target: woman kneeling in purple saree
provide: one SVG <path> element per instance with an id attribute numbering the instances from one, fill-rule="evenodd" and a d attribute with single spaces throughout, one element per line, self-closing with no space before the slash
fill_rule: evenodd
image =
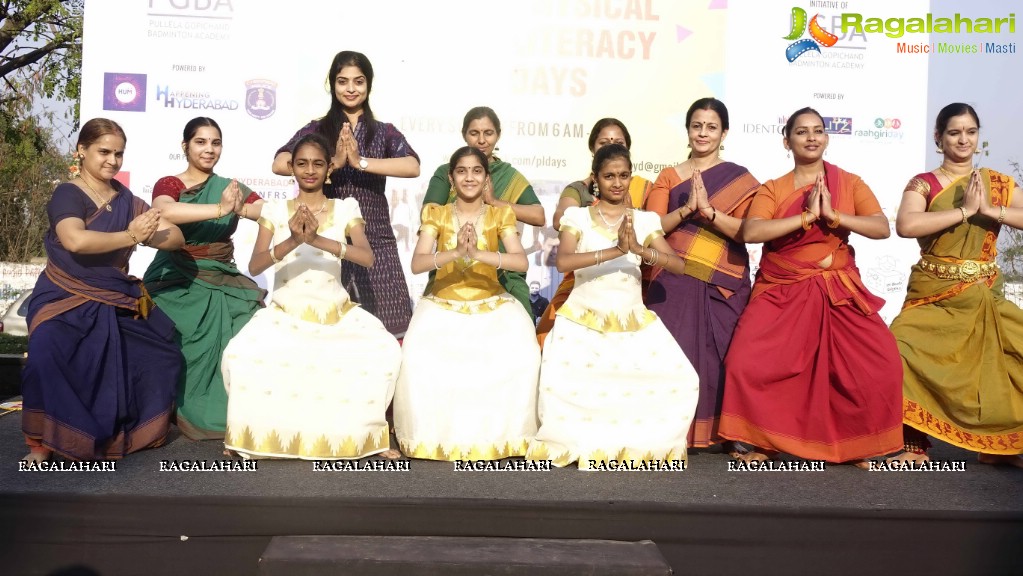
<path id="1" fill-rule="evenodd" d="M 107 119 L 93 119 L 82 127 L 75 156 L 81 160 L 81 172 L 76 180 L 57 186 L 47 207 L 50 226 L 44 241 L 49 262 L 35 285 L 29 311 L 29 357 L 23 373 L 23 431 L 31 451 L 23 460 L 37 462 L 48 459 L 53 452 L 74 460 L 117 459 L 128 453 L 164 443 L 174 405 L 176 385 L 181 367 L 181 353 L 173 339 L 174 323 L 153 304 L 139 279 L 127 275 L 129 257 L 138 243 L 170 251 L 184 246 L 182 232 L 113 178 L 121 167 L 126 139 L 122 127 Z"/>

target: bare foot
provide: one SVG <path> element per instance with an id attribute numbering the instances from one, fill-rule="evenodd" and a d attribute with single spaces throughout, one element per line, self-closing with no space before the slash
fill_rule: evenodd
<path id="1" fill-rule="evenodd" d="M 746 454 L 742 454 L 738 456 L 738 460 L 748 464 L 752 462 L 766 462 L 773 459 L 771 455 L 755 450 Z"/>
<path id="2" fill-rule="evenodd" d="M 50 458 L 51 454 L 50 452 L 34 451 L 30 451 L 27 455 L 22 458 L 21 461 L 26 462 L 30 464 L 38 464 L 42 462 L 46 461 Z"/>
<path id="3" fill-rule="evenodd" d="M 378 454 L 380 457 L 391 460 L 399 459 L 402 455 L 400 451 L 396 449 L 389 449 L 385 451 Z"/>
<path id="4" fill-rule="evenodd" d="M 1017 455 L 998 455 L 982 453 L 978 453 L 978 462 L 981 463 L 991 465 L 1005 465 L 1019 468 L 1023 468 L 1023 456 Z"/>
<path id="5" fill-rule="evenodd" d="M 920 463 L 925 463 L 930 461 L 929 456 L 925 453 L 918 453 L 905 451 L 895 456 L 885 459 L 885 463 L 889 465 L 895 464 Z"/>
<path id="6" fill-rule="evenodd" d="M 735 460 L 740 461 L 742 460 L 742 456 L 749 452 L 748 448 L 742 444 L 734 441 L 727 441 L 722 444 L 722 450 Z"/>
<path id="7" fill-rule="evenodd" d="M 846 462 L 846 463 L 854 466 L 859 469 L 864 470 L 870 470 L 870 461 L 865 459 L 860 459 L 858 460 L 854 460 Z"/>

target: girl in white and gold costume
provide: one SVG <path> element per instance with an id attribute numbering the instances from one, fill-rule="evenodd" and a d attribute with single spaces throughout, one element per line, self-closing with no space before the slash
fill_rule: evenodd
<path id="1" fill-rule="evenodd" d="M 601 469 L 632 460 L 632 466 L 641 466 L 641 461 L 678 461 L 686 459 L 686 438 L 698 399 L 698 376 L 668 329 L 642 302 L 640 262 L 665 268 L 665 273 L 681 274 L 685 265 L 665 241 L 658 214 L 631 209 L 628 195 L 632 166 L 628 150 L 620 144 L 602 146 L 595 154 L 592 169 L 600 200 L 595 206 L 568 208 L 562 217 L 557 265 L 560 272 L 575 271 L 575 288 L 558 313 L 552 330 L 545 342 L 539 389 L 539 415 L 542 423 L 526 459 L 551 461 L 559 467 L 578 461 L 580 469 Z"/>
<path id="2" fill-rule="evenodd" d="M 536 403 L 540 353 L 531 319 L 519 302 L 505 291 L 498 280 L 497 269 L 526 272 L 528 264 L 517 233 L 514 214 L 508 206 L 496 208 L 483 203 L 483 193 L 489 184 L 488 160 L 479 150 L 466 146 L 455 152 L 449 164 L 449 178 L 457 196 L 454 204 L 425 206 L 411 268 L 416 275 L 435 268 L 436 276 L 431 291 L 419 301 L 402 345 L 403 359 L 394 400 L 395 433 L 402 451 L 410 457 L 440 460 L 498 459 L 523 455 L 537 428 Z M 498 252 L 499 240 L 506 252 Z"/>
<path id="3" fill-rule="evenodd" d="M 259 221 L 260 228 L 248 270 L 255 276 L 273 265 L 275 272 L 272 303 L 257 313 L 226 347 L 221 365 L 229 397 L 225 446 L 245 457 L 274 457 L 312 459 L 354 459 L 380 453 L 392 458 L 399 455 L 390 449 L 385 412 L 391 400 L 401 361 L 400 345 L 377 318 L 352 303 L 339 278 L 343 259 L 370 268 L 374 260 L 356 199 L 327 199 L 321 190 L 331 169 L 329 146 L 319 135 L 308 135 L 297 142 L 290 163 L 300 191 L 296 200 L 266 203 Z"/>

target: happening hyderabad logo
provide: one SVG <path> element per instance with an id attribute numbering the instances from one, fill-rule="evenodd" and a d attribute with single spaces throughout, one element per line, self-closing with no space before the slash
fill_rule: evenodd
<path id="1" fill-rule="evenodd" d="M 807 12 L 802 8 L 794 6 L 791 10 L 790 27 L 790 33 L 782 38 L 789 40 L 796 40 L 785 49 L 786 58 L 790 64 L 807 52 L 814 51 L 821 53 L 821 46 L 828 47 L 835 46 L 839 37 L 823 29 L 818 22 L 819 14 L 815 14 L 813 19 L 808 19 Z M 808 31 L 811 38 L 802 38 Z"/>
<path id="2" fill-rule="evenodd" d="M 104 76 L 103 110 L 146 112 L 146 98 L 147 74 L 121 73 L 112 73 L 106 72 Z"/>

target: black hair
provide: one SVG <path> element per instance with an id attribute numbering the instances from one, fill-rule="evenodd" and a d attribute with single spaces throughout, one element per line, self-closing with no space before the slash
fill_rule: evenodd
<path id="1" fill-rule="evenodd" d="M 711 97 L 706 97 L 697 100 L 690 106 L 687 112 L 685 121 L 687 130 L 694 114 L 698 110 L 709 110 L 713 111 L 719 116 L 721 124 L 722 130 L 729 130 L 729 120 L 727 107 L 718 99 Z"/>
<path id="2" fill-rule="evenodd" d="M 485 154 L 476 148 L 471 146 L 463 146 L 455 151 L 451 157 L 449 163 L 449 168 L 448 172 L 449 176 L 452 176 L 459 160 L 465 157 L 472 155 L 476 157 L 479 161 L 487 175 L 490 175 L 490 168 Z"/>
<path id="3" fill-rule="evenodd" d="M 468 131 L 471 122 L 485 117 L 489 119 L 493 124 L 499 137 L 501 133 L 501 123 L 496 113 L 492 108 L 485 106 L 478 106 L 469 110 L 464 116 L 461 133 L 464 137 Z"/>
<path id="4" fill-rule="evenodd" d="M 222 139 L 222 130 L 216 121 L 208 117 L 196 117 L 189 121 L 185 126 L 183 132 L 183 143 L 189 142 L 195 135 L 200 127 L 211 127 L 215 128 Z"/>
<path id="5" fill-rule="evenodd" d="M 820 119 L 822 124 L 824 123 L 822 115 L 814 109 L 810 107 L 805 107 L 798 110 L 791 115 L 788 118 L 783 129 L 783 135 L 786 139 L 791 135 L 796 119 L 803 114 L 814 114 Z"/>
<path id="6" fill-rule="evenodd" d="M 611 160 L 619 158 L 625 158 L 628 162 L 631 171 L 632 167 L 631 157 L 628 148 L 620 144 L 609 144 L 598 149 L 594 154 L 591 170 L 593 175 L 596 176 L 605 163 Z"/>
<path id="7" fill-rule="evenodd" d="M 590 152 L 594 151 L 599 133 L 604 129 L 610 126 L 616 126 L 621 130 L 624 136 L 625 144 L 625 148 L 631 148 L 631 137 L 629 132 L 625 125 L 619 120 L 615 118 L 602 118 L 596 122 L 591 130 L 588 141 Z"/>
<path id="8" fill-rule="evenodd" d="M 333 155 L 332 145 L 319 133 L 313 132 L 301 137 L 293 146 L 290 151 L 293 159 L 299 149 L 307 145 L 311 145 L 316 147 L 323 151 L 326 160 L 329 162 Z"/>
<path id="9" fill-rule="evenodd" d="M 935 143 L 940 147 L 940 139 L 947 128 L 949 122 L 953 117 L 968 113 L 973 118 L 979 130 L 980 124 L 979 118 L 975 110 L 971 105 L 965 103 L 957 102 L 946 105 L 940 110 L 937 116 L 935 126 Z"/>

